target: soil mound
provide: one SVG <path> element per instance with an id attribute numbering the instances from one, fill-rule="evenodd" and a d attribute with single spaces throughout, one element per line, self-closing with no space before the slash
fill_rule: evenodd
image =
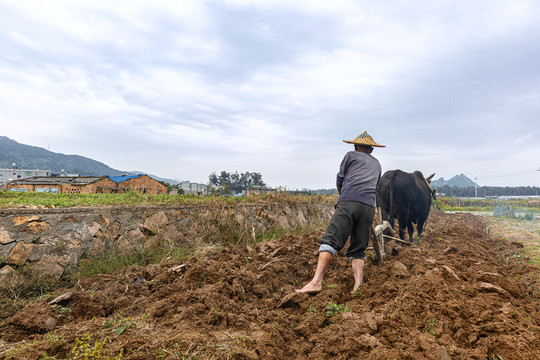
<path id="1" fill-rule="evenodd" d="M 323 291 L 315 295 L 299 294 L 293 291 L 311 280 L 316 264 L 320 232 L 303 235 L 287 235 L 277 241 L 230 247 L 207 259 L 191 259 L 180 265 L 133 268 L 121 274 L 95 276 L 28 306 L 5 320 L 1 330 L 0 359 L 106 359 L 453 359 L 540 359 L 540 270 L 527 261 L 516 244 L 488 236 L 482 218 L 471 215 L 432 212 L 421 243 L 412 246 L 392 244 L 396 256 L 389 256 L 382 266 L 375 265 L 368 256 L 363 284 L 358 292 L 351 294 L 353 280 L 349 260 L 342 255 L 336 256 L 328 272 Z"/>

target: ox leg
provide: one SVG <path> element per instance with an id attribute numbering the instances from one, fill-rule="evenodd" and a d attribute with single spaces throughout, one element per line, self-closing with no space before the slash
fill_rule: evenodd
<path id="1" fill-rule="evenodd" d="M 407 227 L 408 232 L 409 236 L 409 242 L 413 243 L 413 236 L 414 228 L 411 220 L 408 220 Z"/>
<path id="2" fill-rule="evenodd" d="M 407 213 L 407 217 L 398 217 L 399 229 L 399 235 L 402 240 L 405 240 L 405 230 L 407 227 L 407 221 L 408 215 Z"/>
<path id="3" fill-rule="evenodd" d="M 417 225 L 418 241 L 420 241 L 421 240 L 423 229 L 425 222 L 425 220 L 420 220 L 420 218 Z"/>

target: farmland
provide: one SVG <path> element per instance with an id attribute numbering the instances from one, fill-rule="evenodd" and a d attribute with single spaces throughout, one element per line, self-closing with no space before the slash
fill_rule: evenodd
<path id="1" fill-rule="evenodd" d="M 540 270 L 534 247 L 539 245 L 538 220 L 483 217 L 465 213 L 447 213 L 433 208 L 421 242 L 411 245 L 392 244 L 394 252 L 381 266 L 374 264 L 374 254 L 368 253 L 365 281 L 358 292 L 350 294 L 353 281 L 349 260 L 340 252 L 330 267 L 322 292 L 315 295 L 299 294 L 293 291 L 311 279 L 316 264 L 318 243 L 324 227 L 261 239 L 257 242 L 233 244 L 218 248 L 209 245 L 180 261 L 172 262 L 165 257 L 154 264 L 125 267 L 114 272 L 79 277 L 76 282 L 47 291 L 40 296 L 2 309 L 0 331 L 0 359 L 328 359 L 516 359 L 540 357 Z"/>

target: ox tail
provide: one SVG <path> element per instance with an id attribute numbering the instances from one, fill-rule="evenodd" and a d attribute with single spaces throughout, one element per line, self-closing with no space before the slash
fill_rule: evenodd
<path id="1" fill-rule="evenodd" d="M 389 221 L 392 226 L 393 229 L 394 227 L 394 211 L 393 206 L 394 188 L 394 184 L 395 172 L 390 173 L 389 186 L 389 212 L 388 217 L 389 215 Z"/>

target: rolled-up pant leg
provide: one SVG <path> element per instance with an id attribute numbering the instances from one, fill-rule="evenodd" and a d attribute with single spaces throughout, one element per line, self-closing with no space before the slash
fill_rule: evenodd
<path id="1" fill-rule="evenodd" d="M 357 202 L 339 202 L 335 212 L 321 240 L 321 245 L 318 251 L 328 251 L 334 255 L 344 247 L 350 234 L 351 240 L 347 255 L 350 259 L 365 259 L 365 250 L 369 242 L 371 228 L 374 216 L 374 208 L 368 205 Z"/>

